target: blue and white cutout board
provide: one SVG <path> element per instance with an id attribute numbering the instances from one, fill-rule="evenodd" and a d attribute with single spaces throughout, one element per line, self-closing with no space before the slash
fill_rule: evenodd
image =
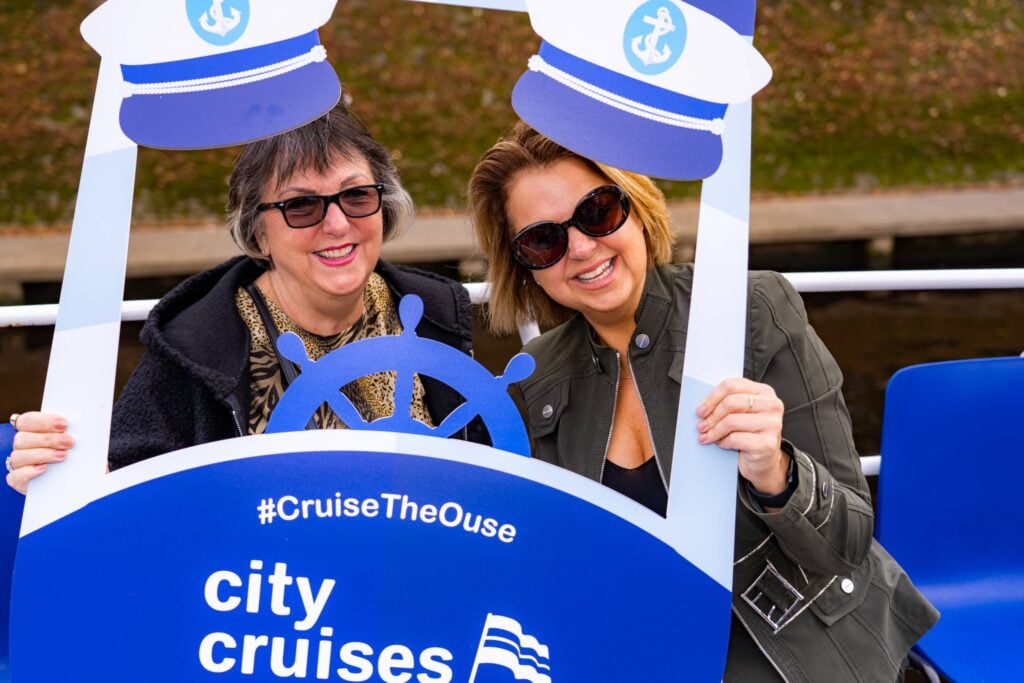
<path id="1" fill-rule="evenodd" d="M 720 680 L 729 624 L 733 512 L 706 511 L 700 516 L 707 542 L 695 542 L 677 494 L 678 481 L 696 480 L 734 505 L 735 463 L 729 481 L 699 472 L 674 478 L 667 520 L 591 480 L 514 453 L 437 437 L 378 430 L 282 432 L 195 446 L 105 474 L 117 334 L 137 143 L 189 148 L 193 140 L 180 118 L 155 125 L 138 97 L 164 98 L 176 113 L 195 95 L 201 103 L 211 92 L 270 93 L 302 74 L 329 84 L 310 33 L 329 17 L 333 2 L 274 3 L 269 0 L 163 0 L 151 3 L 111 0 L 96 12 L 119 7 L 133 22 L 105 28 L 145 47 L 144 32 L 179 27 L 181 39 L 159 39 L 144 63 L 127 64 L 118 49 L 103 55 L 43 409 L 65 414 L 77 439 L 75 456 L 32 484 L 17 559 L 12 611 L 12 671 L 17 681 L 319 680 L 405 682 L 619 681 Z M 524 361 L 511 361 L 504 378 L 486 381 L 468 366 L 460 373 L 426 352 L 413 363 L 440 375 L 469 399 L 456 424 L 480 412 L 506 449 L 524 451 L 522 428 L 489 392 L 525 373 Z M 307 12 L 303 25 L 260 21 L 256 14 L 275 5 Z M 233 31 L 284 25 L 289 35 L 230 42 Z M 194 145 L 231 144 L 240 127 L 224 126 Z M 155 25 L 148 10 L 166 4 L 182 11 Z M 318 372 L 302 391 L 324 394 L 331 380 Z M 224 70 L 223 54 L 258 63 Z M 419 344 L 405 313 L 405 344 Z M 396 396 L 411 395 L 410 383 L 399 378 Z M 684 452 L 699 450 L 693 428 L 691 442 L 676 446 Z M 302 364 L 302 353 L 286 344 L 285 352 Z M 321 358 L 318 370 L 342 364 Z M 648 587 L 654 599 L 636 599 Z M 686 374 L 708 384 L 711 376 Z"/>
<path id="2" fill-rule="evenodd" d="M 709 178 L 718 168 L 722 159 L 723 141 L 743 133 L 728 126 L 724 116 L 730 105 L 744 103 L 770 80 L 771 68 L 751 44 L 754 0 L 699 0 L 689 3 L 678 0 L 622 0 L 601 5 L 598 11 L 590 0 L 526 1 L 533 29 L 543 38 L 537 54 L 531 57 L 512 94 L 512 104 L 521 118 L 546 135 L 583 156 L 617 167 L 667 179 L 688 180 Z M 740 190 L 749 195 L 749 185 Z"/>
<path id="3" fill-rule="evenodd" d="M 241 144 L 304 125 L 331 108 L 340 98 L 340 84 L 321 44 L 316 30 L 330 19 L 336 0 L 291 0 L 285 5 L 275 0 L 107 0 L 82 23 L 83 37 L 105 58 L 121 66 L 119 123 L 125 135 L 142 146 L 173 149 L 197 149 Z"/>
<path id="4" fill-rule="evenodd" d="M 752 46 L 756 0 L 655 0 L 607 3 L 598 11 L 586 0 L 526 0 L 532 23 L 543 42 L 513 91 L 513 106 L 523 119 L 570 150 L 608 165 L 666 179 L 703 179 L 693 284 L 668 505 L 669 544 L 723 587 L 731 587 L 735 525 L 737 462 L 735 454 L 696 441 L 696 408 L 712 388 L 726 378 L 743 376 L 749 235 L 751 96 L 770 81 L 771 68 Z M 723 658 L 729 624 L 709 623 L 702 635 Z"/>

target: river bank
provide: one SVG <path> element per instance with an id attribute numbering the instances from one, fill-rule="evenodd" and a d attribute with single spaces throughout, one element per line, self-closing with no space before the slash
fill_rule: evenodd
<path id="1" fill-rule="evenodd" d="M 862 454 L 879 453 L 883 397 L 886 383 L 895 370 L 916 363 L 974 357 L 1017 355 L 1024 351 L 1024 297 L 1019 290 L 979 290 L 966 292 L 950 291 L 834 294 L 805 294 L 810 321 L 832 352 L 845 375 L 844 393 L 853 419 L 855 443 Z M 0 415 L 40 405 L 53 328 L 0 330 Z M 475 333 L 478 358 L 494 372 L 500 371 L 511 355 L 520 349 L 516 337 L 494 338 L 487 334 L 478 315 Z M 126 323 L 122 329 L 117 382 L 118 392 L 143 351 L 137 339 L 141 323 Z"/>
<path id="2" fill-rule="evenodd" d="M 924 264 L 939 258 L 946 267 L 963 246 L 943 252 L 942 240 L 999 243 L 1005 259 L 989 265 L 1016 266 L 1024 264 L 1024 184 L 947 189 L 754 198 L 751 205 L 751 238 L 753 267 L 783 270 L 848 269 L 895 267 L 932 267 Z M 133 227 L 127 264 L 128 278 L 185 276 L 208 268 L 238 253 L 222 223 L 170 221 Z M 51 302 L 20 290 L 23 283 L 56 283 L 62 276 L 70 226 L 63 223 L 45 231 L 0 224 L 0 304 Z M 394 262 L 412 264 L 457 262 L 465 280 L 480 274 L 482 265 L 468 216 L 462 212 L 423 211 L 408 230 L 384 246 L 383 257 Z M 670 204 L 677 241 L 676 260 L 692 260 L 698 215 L 697 201 Z M 915 258 L 914 253 L 926 247 L 925 258 Z"/>
<path id="3" fill-rule="evenodd" d="M 752 201 L 750 268 L 785 272 L 923 268 L 1024 267 L 1024 186 L 1004 186 L 906 192 L 857 193 L 760 199 Z M 1020 354 L 1024 349 L 1024 294 L 1019 290 L 864 292 L 804 295 L 810 319 L 843 368 L 858 448 L 862 453 L 878 453 L 885 383 L 894 371 L 907 365 L 938 360 Z M 239 253 L 222 226 L 161 224 L 133 228 L 125 299 L 158 298 L 185 277 Z M 0 227 L 0 304 L 57 302 L 67 243 L 66 229 L 44 233 Z M 410 230 L 384 247 L 384 257 L 397 262 L 412 263 L 464 281 L 481 275 L 482 266 L 467 216 L 457 212 L 434 212 L 421 215 Z M 40 404 L 53 328 L 0 329 L 0 415 Z M 520 347 L 518 339 L 489 337 L 478 310 L 475 338 L 478 358 L 496 373 Z M 691 260 L 698 210 L 696 202 L 672 203 L 678 260 Z M 116 387 L 120 388 L 143 351 L 137 340 L 141 323 L 123 325 Z"/>

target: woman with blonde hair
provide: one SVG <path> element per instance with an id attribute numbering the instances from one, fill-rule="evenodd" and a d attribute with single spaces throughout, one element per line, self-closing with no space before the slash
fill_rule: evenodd
<path id="1" fill-rule="evenodd" d="M 525 347 L 538 363 L 533 375 L 518 384 L 534 456 L 603 483 L 664 516 L 670 476 L 687 476 L 673 470 L 672 457 L 693 272 L 691 265 L 671 265 L 672 232 L 665 198 L 649 178 L 603 165 L 574 154 L 521 122 L 480 159 L 469 184 L 469 198 L 478 240 L 489 259 L 490 327 L 502 334 L 531 319 L 550 329 Z M 725 675 L 726 681 L 897 681 L 910 646 L 936 621 L 937 613 L 872 537 L 873 517 L 869 493 L 853 443 L 838 366 L 808 323 L 801 300 L 784 278 L 772 272 L 749 274 L 749 308 L 743 378 L 728 379 L 712 389 L 698 407 L 698 441 L 739 452 L 732 630 Z M 609 577 L 609 586 L 635 585 L 640 600 L 644 594 L 642 577 Z"/>

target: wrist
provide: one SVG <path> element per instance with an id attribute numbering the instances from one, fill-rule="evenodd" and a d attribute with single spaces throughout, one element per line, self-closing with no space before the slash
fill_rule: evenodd
<path id="1" fill-rule="evenodd" d="M 780 508 L 784 506 L 797 488 L 797 471 L 795 457 L 784 448 L 782 452 L 789 457 L 785 477 L 785 484 L 780 492 L 773 494 L 767 494 L 760 491 L 747 479 L 745 483 L 749 495 L 763 507 Z"/>

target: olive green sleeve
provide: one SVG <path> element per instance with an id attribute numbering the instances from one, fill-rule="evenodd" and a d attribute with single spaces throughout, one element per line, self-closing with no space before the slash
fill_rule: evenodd
<path id="1" fill-rule="evenodd" d="M 765 272 L 752 277 L 745 374 L 752 379 L 771 385 L 785 406 L 782 436 L 792 445 L 797 464 L 798 486 L 784 508 L 774 513 L 765 513 L 741 486 L 740 501 L 759 516 L 775 535 L 783 551 L 795 562 L 809 570 L 824 574 L 845 574 L 861 564 L 869 550 L 873 533 L 873 516 L 869 491 L 853 441 L 850 418 L 841 390 L 844 378 L 832 356 L 809 324 L 801 298 L 780 274 Z"/>

